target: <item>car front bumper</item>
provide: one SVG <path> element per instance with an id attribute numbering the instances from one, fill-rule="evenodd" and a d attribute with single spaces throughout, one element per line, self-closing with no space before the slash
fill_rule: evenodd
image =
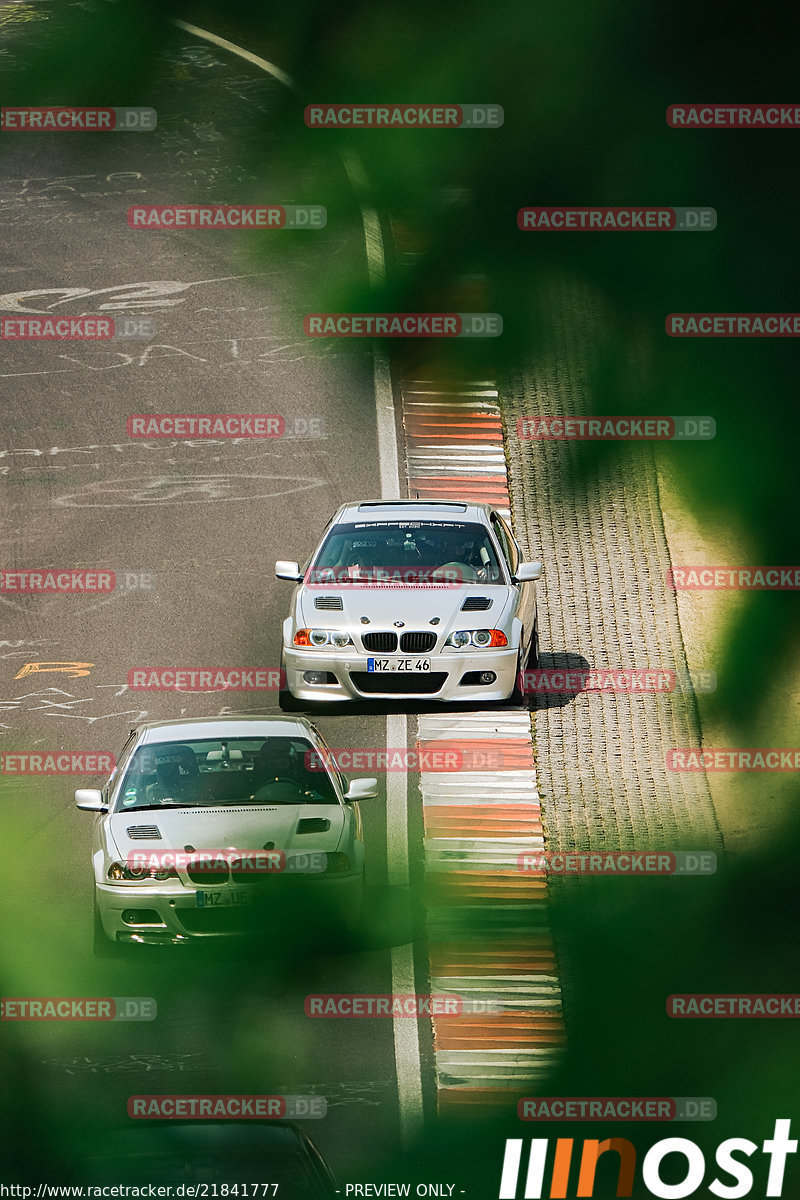
<path id="1" fill-rule="evenodd" d="M 102 928 L 109 941 L 166 944 L 236 936 L 268 936 L 273 929 L 285 935 L 289 921 L 301 933 L 300 925 L 356 927 L 360 918 L 363 882 L 362 873 L 350 873 L 308 879 L 303 885 L 292 879 L 288 887 L 271 879 L 256 883 L 237 884 L 230 882 L 203 887 L 170 883 L 124 885 L 96 884 L 96 902 Z M 198 904 L 198 893 L 204 894 L 205 903 Z M 243 898 L 245 903 L 230 903 Z"/>
<path id="2" fill-rule="evenodd" d="M 351 653 L 322 651 L 284 647 L 284 658 L 288 691 L 297 699 L 316 702 L 373 699 L 432 699 L 449 702 L 506 700 L 512 695 L 515 682 L 518 649 L 464 651 L 450 650 L 428 655 L 386 655 L 382 657 L 405 659 L 430 658 L 431 672 L 368 673 L 368 659 L 381 657 L 356 651 Z M 473 676 L 485 672 L 493 672 L 497 678 L 490 684 L 481 684 L 476 681 L 461 682 L 465 675 Z M 304 678 L 309 673 L 327 673 L 335 677 L 335 682 L 313 683 Z M 388 681 L 382 689 L 381 680 Z"/>

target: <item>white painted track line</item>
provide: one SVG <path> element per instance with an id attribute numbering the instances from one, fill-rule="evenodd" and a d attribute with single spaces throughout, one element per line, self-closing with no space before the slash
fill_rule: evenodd
<path id="1" fill-rule="evenodd" d="M 274 64 L 258 56 L 238 45 L 226 40 L 211 32 L 178 19 L 174 18 L 172 23 L 186 32 L 194 36 L 211 43 L 222 49 L 234 54 L 262 70 L 270 74 L 289 88 L 293 90 L 295 85 L 289 76 Z"/>
<path id="2" fill-rule="evenodd" d="M 415 1020 L 399 1017 L 393 1019 L 394 1046 L 400 1121 L 400 1140 L 404 1150 L 418 1139 L 423 1129 L 421 1066 L 418 1025 Z M 387 499 L 401 498 L 395 415 L 390 371 L 387 358 L 376 348 L 374 352 L 374 376 L 381 497 Z M 408 831 L 408 787 L 406 773 L 387 772 L 387 865 L 390 885 L 407 889 L 409 885 Z M 382 233 L 377 213 L 367 201 L 368 182 L 359 159 L 352 153 L 344 156 L 344 165 L 360 208 L 364 230 L 368 274 L 372 287 L 383 281 L 385 274 L 385 257 Z M 173 24 L 190 34 L 231 53 L 268 73 L 293 91 L 295 86 L 290 76 L 274 64 L 229 41 L 199 27 L 174 19 Z M 392 990 L 396 993 L 416 993 L 412 945 L 391 947 Z M 386 729 L 386 747 L 406 747 L 407 723 L 405 716 L 387 716 Z"/>

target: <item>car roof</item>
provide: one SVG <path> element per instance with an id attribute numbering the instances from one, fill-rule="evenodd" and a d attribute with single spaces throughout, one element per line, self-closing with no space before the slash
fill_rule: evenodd
<path id="1" fill-rule="evenodd" d="M 180 1150 L 193 1154 L 211 1154 L 268 1155 L 283 1154 L 298 1155 L 315 1167 L 307 1148 L 308 1136 L 294 1121 L 282 1119 L 254 1119 L 238 1120 L 222 1119 L 171 1118 L 167 1119 L 150 1119 L 125 1127 L 113 1126 L 94 1131 L 90 1141 L 87 1135 L 71 1139 L 67 1157 L 68 1174 L 75 1176 L 80 1172 L 96 1170 L 110 1158 L 125 1160 L 135 1157 L 137 1168 L 147 1172 L 163 1153 L 173 1153 Z"/>
<path id="2" fill-rule="evenodd" d="M 274 1150 L 282 1149 L 293 1150 L 304 1147 L 301 1129 L 294 1121 L 282 1119 L 250 1119 L 245 1120 L 217 1119 L 168 1118 L 170 1119 L 149 1119 L 145 1124 L 127 1127 L 116 1127 L 105 1131 L 102 1141 L 103 1153 L 107 1152 L 113 1141 L 120 1149 L 124 1143 L 146 1146 L 148 1142 L 162 1142 L 166 1140 L 188 1140 L 210 1150 L 212 1145 L 220 1149 L 226 1142 L 233 1146 L 249 1143 Z"/>
<path id="3" fill-rule="evenodd" d="M 332 523 L 364 521 L 371 518 L 390 519 L 394 516 L 404 520 L 410 519 L 429 520 L 450 518 L 470 522 L 488 523 L 491 506 L 479 502 L 454 499 L 428 500 L 411 499 L 353 500 L 342 505 L 334 516 Z"/>
<path id="4" fill-rule="evenodd" d="M 235 715 L 229 716 L 186 718 L 147 723 L 137 727 L 136 731 L 144 745 L 207 738 L 242 737 L 298 736 L 303 738 L 314 737 L 316 733 L 314 726 L 303 716 L 262 716 Z"/>

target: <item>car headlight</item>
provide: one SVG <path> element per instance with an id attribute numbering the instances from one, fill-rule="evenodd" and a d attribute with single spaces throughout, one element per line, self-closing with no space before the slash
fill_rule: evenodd
<path id="1" fill-rule="evenodd" d="M 170 878 L 177 878 L 177 873 L 173 867 L 158 869 L 147 867 L 132 867 L 122 862 L 111 862 L 107 874 L 108 879 L 113 882 L 148 883 L 155 881 L 164 881 Z"/>
<path id="2" fill-rule="evenodd" d="M 508 646 L 506 635 L 502 631 L 495 629 L 481 629 L 479 630 L 463 630 L 453 632 L 446 640 L 445 645 L 460 648 L 468 646 L 475 648 L 494 648 Z"/>
<path id="3" fill-rule="evenodd" d="M 351 865 L 350 860 L 347 854 L 340 852 L 326 853 L 326 858 L 325 873 L 329 874 L 346 873 L 351 870 Z"/>
<path id="4" fill-rule="evenodd" d="M 297 647 L 314 648 L 331 646 L 335 648 L 342 648 L 353 645 L 352 638 L 346 632 L 339 630 L 311 629 L 297 629 L 292 643 Z"/>

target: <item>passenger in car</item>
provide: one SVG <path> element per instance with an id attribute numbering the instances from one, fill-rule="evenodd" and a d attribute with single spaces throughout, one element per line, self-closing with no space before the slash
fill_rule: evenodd
<path id="1" fill-rule="evenodd" d="M 198 775 L 183 771 L 179 762 L 159 762 L 156 769 L 156 783 L 148 788 L 148 802 L 165 801 L 170 800 L 177 804 L 195 803 L 196 799 L 196 786 L 198 782 Z"/>

